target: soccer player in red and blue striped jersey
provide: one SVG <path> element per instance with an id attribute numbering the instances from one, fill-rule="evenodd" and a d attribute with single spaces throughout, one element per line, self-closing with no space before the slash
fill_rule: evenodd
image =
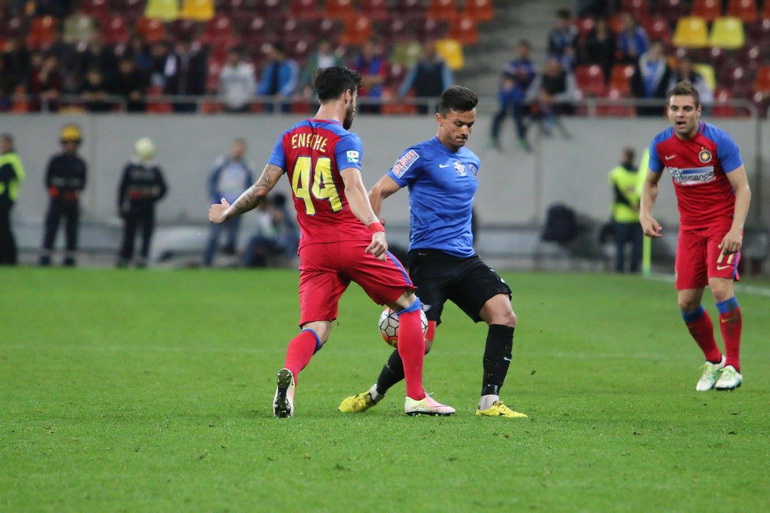
<path id="1" fill-rule="evenodd" d="M 734 281 L 739 279 L 737 268 L 743 239 L 743 230 L 751 199 L 751 193 L 745 169 L 737 145 L 726 131 L 700 121 L 701 107 L 698 93 L 688 82 L 681 82 L 668 93 L 667 113 L 672 126 L 655 136 L 650 146 L 650 163 L 643 189 L 640 211 L 640 221 L 645 234 L 653 238 L 662 237 L 662 227 L 651 215 L 659 190 L 659 182 L 663 169 L 668 170 L 673 179 L 680 218 L 675 268 L 675 286 L 683 319 L 706 359 L 696 391 L 732 390 L 742 385 L 740 350 L 742 322 L 741 310 L 734 293 Z M 701 303 L 706 284 L 710 288 L 719 313 L 719 325 L 725 348 L 724 355 L 716 344 L 711 318 Z"/>
<path id="2" fill-rule="evenodd" d="M 452 415 L 456 410 L 439 403 L 425 394 L 422 384 L 424 345 L 420 312 L 422 304 L 414 293 L 415 288 L 401 263 L 388 252 L 384 229 L 373 211 L 361 178 L 362 145 L 358 136 L 348 131 L 355 115 L 357 94 L 362 84 L 359 73 L 342 67 L 332 67 L 317 71 L 313 84 L 321 105 L 315 117 L 298 123 L 279 137 L 261 177 L 231 205 L 224 199 L 210 208 L 209 219 L 215 223 L 223 222 L 259 206 L 284 172 L 288 175 L 301 235 L 299 248 L 300 266 L 300 333 L 289 342 L 284 367 L 278 372 L 277 385 L 273 406 L 275 417 L 292 417 L 294 413 L 294 395 L 297 376 L 327 340 L 338 313 L 338 301 L 352 280 L 358 283 L 375 302 L 390 306 L 399 317 L 401 335 L 398 346 L 406 374 L 405 412 L 410 415 Z"/>

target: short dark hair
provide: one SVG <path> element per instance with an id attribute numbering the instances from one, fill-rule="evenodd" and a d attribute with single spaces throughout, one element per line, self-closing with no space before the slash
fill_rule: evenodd
<path id="1" fill-rule="evenodd" d="M 448 88 L 442 94 L 440 103 L 438 109 L 439 114 L 444 118 L 450 111 L 463 112 L 472 111 L 478 105 L 478 96 L 471 89 L 461 86 L 456 85 Z"/>
<path id="2" fill-rule="evenodd" d="M 338 99 L 348 90 L 356 92 L 363 86 L 361 76 L 357 71 L 342 67 L 336 66 L 332 66 L 317 71 L 313 79 L 313 88 L 321 103 L 325 103 L 331 100 Z"/>
<path id="3" fill-rule="evenodd" d="M 685 81 L 681 81 L 675 86 L 670 90 L 667 96 L 667 103 L 671 102 L 670 101 L 671 97 L 676 96 L 689 96 L 693 97 L 694 103 L 697 109 L 700 105 L 700 101 L 699 94 L 696 88 L 689 82 Z"/>

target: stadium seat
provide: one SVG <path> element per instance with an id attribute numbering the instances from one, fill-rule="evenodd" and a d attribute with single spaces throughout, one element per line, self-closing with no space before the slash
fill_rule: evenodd
<path id="1" fill-rule="evenodd" d="M 722 14 L 722 0 L 694 0 L 690 15 L 700 17 L 712 23 L 718 16 L 719 18 Z"/>
<path id="2" fill-rule="evenodd" d="M 303 20 L 319 20 L 322 16 L 322 12 L 319 0 L 292 0 L 289 4 L 289 14 L 296 19 Z"/>
<path id="3" fill-rule="evenodd" d="M 770 66 L 766 65 L 760 66 L 757 70 L 756 77 L 754 83 L 754 87 L 755 91 L 767 94 L 770 93 Z"/>
<path id="4" fill-rule="evenodd" d="M 437 53 L 443 57 L 450 69 L 454 71 L 462 69 L 464 66 L 464 58 L 462 45 L 458 40 L 446 38 L 444 39 L 437 40 L 435 44 Z"/>
<path id="5" fill-rule="evenodd" d="M 352 17 L 356 14 L 353 2 L 353 0 L 326 0 L 324 15 L 331 18 L 343 20 Z"/>
<path id="6" fill-rule="evenodd" d="M 579 35 L 578 37 L 582 40 L 588 37 L 590 33 L 593 29 L 595 25 L 595 21 L 593 17 L 581 17 L 576 19 L 574 24 L 578 31 Z"/>
<path id="7" fill-rule="evenodd" d="M 26 21 L 24 17 L 20 16 L 15 16 L 10 18 L 2 25 L 0 25 L 0 34 L 4 37 L 23 37 L 26 33 Z"/>
<path id="8" fill-rule="evenodd" d="M 464 8 L 462 11 L 462 15 L 470 18 L 477 22 L 486 22 L 494 20 L 494 9 L 492 4 L 492 0 L 466 0 Z"/>
<path id="9" fill-rule="evenodd" d="M 206 22 L 213 18 L 215 13 L 214 0 L 183 0 L 182 7 L 178 17 L 201 22 Z"/>
<path id="10" fill-rule="evenodd" d="M 147 0 L 144 16 L 150 19 L 160 20 L 166 22 L 172 21 L 178 18 L 179 12 L 177 0 Z"/>
<path id="11" fill-rule="evenodd" d="M 732 96 L 729 89 L 723 88 L 719 88 L 714 93 L 715 103 L 710 114 L 715 117 L 736 117 L 736 109 L 731 106 L 719 105 L 722 103 L 732 100 Z"/>
<path id="12" fill-rule="evenodd" d="M 636 111 L 633 105 L 627 104 L 629 105 L 597 105 L 596 110 L 596 116 L 617 117 L 635 117 Z M 629 94 L 617 89 L 610 87 L 605 96 L 606 99 L 611 100 L 620 100 L 629 98 Z"/>
<path id="13" fill-rule="evenodd" d="M 105 43 L 110 44 L 118 44 L 126 41 L 129 39 L 130 33 L 128 22 L 124 16 L 119 14 L 110 14 L 106 19 L 102 30 Z"/>
<path id="14" fill-rule="evenodd" d="M 753 23 L 745 25 L 746 39 L 747 44 L 757 44 L 766 47 L 770 47 L 770 19 L 763 19 Z"/>
<path id="15" fill-rule="evenodd" d="M 712 65 L 704 63 L 693 63 L 693 70 L 700 74 L 704 79 L 709 88 L 713 91 L 716 89 L 716 80 L 714 67 Z"/>
<path id="16" fill-rule="evenodd" d="M 476 23 L 473 19 L 465 17 L 457 17 L 451 24 L 450 30 L 449 32 L 450 38 L 455 39 L 466 46 L 471 46 L 477 44 L 479 40 L 479 37 Z"/>
<path id="17" fill-rule="evenodd" d="M 354 17 L 350 17 L 345 20 L 343 31 L 339 39 L 342 44 L 346 45 L 359 46 L 372 37 L 373 31 L 371 20 L 363 14 L 359 14 Z"/>
<path id="18" fill-rule="evenodd" d="M 762 5 L 762 7 L 760 15 L 761 19 L 765 20 L 769 20 L 770 18 L 770 2 L 766 1 L 764 1 Z"/>
<path id="19" fill-rule="evenodd" d="M 361 0 L 360 5 L 361 13 L 373 21 L 382 21 L 388 19 L 389 13 L 388 4 L 386 0 Z"/>
<path id="20" fill-rule="evenodd" d="M 338 35 L 341 30 L 342 24 L 334 19 L 328 18 L 323 18 L 316 24 L 312 24 L 312 29 L 317 39 L 326 39 L 332 41 L 337 39 Z"/>
<path id="21" fill-rule="evenodd" d="M 39 16 L 32 19 L 29 25 L 29 30 L 27 36 L 27 45 L 32 49 L 39 49 L 50 43 L 53 39 L 55 29 L 58 27 L 59 21 L 56 17 L 45 15 L 47 16 Z"/>
<path id="22" fill-rule="evenodd" d="M 164 23 L 158 19 L 153 19 L 142 16 L 136 20 L 136 31 L 143 37 L 146 42 L 151 43 L 157 42 L 162 40 L 166 37 Z"/>
<path id="23" fill-rule="evenodd" d="M 429 0 L 429 1 L 426 13 L 429 19 L 442 20 L 452 22 L 457 18 L 458 14 L 457 4 L 455 0 Z M 475 22 L 472 18 L 467 18 L 471 20 Z"/>
<path id="24" fill-rule="evenodd" d="M 751 23 L 758 20 L 758 9 L 756 0 L 729 0 L 727 8 L 726 15 L 738 18 L 745 23 Z"/>
<path id="25" fill-rule="evenodd" d="M 387 44 L 394 44 L 402 41 L 415 39 L 413 38 L 409 25 L 407 22 L 407 18 L 399 15 L 391 15 L 388 20 L 382 23 L 379 28 L 378 35 L 383 38 L 384 42 Z"/>
<path id="26" fill-rule="evenodd" d="M 388 68 L 388 70 L 385 82 L 386 86 L 391 86 L 397 88 L 402 84 L 406 76 L 408 71 L 408 67 L 400 64 L 393 64 L 391 61 L 391 64 Z"/>
<path id="27" fill-rule="evenodd" d="M 196 39 L 200 28 L 199 22 L 191 19 L 185 19 L 181 18 L 167 24 L 167 29 L 171 38 L 174 40 L 187 39 Z"/>
<path id="28" fill-rule="evenodd" d="M 447 37 L 448 31 L 448 25 L 446 21 L 427 18 L 415 28 L 415 32 L 420 41 L 425 41 L 441 39 Z M 415 25 L 419 22 L 415 21 Z"/>
<path id="29" fill-rule="evenodd" d="M 709 46 L 709 35 L 706 20 L 698 17 L 689 16 L 680 18 L 677 22 L 673 37 L 673 44 L 679 47 L 688 48 L 704 48 Z"/>
<path id="30" fill-rule="evenodd" d="M 381 110 L 382 114 L 391 115 L 411 115 L 417 112 L 416 106 L 408 103 L 402 102 L 396 96 L 395 92 L 396 88 L 392 87 L 385 87 L 381 97 L 384 103 Z M 409 93 L 408 98 L 413 99 L 414 97 L 413 93 Z"/>
<path id="31" fill-rule="evenodd" d="M 649 38 L 652 40 L 658 39 L 662 41 L 667 45 L 671 42 L 672 37 L 671 30 L 671 25 L 667 19 L 657 16 L 649 19 L 645 27 Z"/>
<path id="32" fill-rule="evenodd" d="M 635 20 L 642 25 L 646 24 L 650 17 L 650 8 L 647 0 L 627 0 L 623 2 L 622 11 L 631 13 Z"/>
<path id="33" fill-rule="evenodd" d="M 616 90 L 625 95 L 631 94 L 631 88 L 630 81 L 634 71 L 634 65 L 630 64 L 615 64 L 611 70 L 609 84 L 610 89 Z"/>
<path id="34" fill-rule="evenodd" d="M 420 0 L 394 0 L 393 7 L 393 11 L 403 16 L 408 16 L 406 17 L 425 15 L 425 10 Z"/>
<path id="35" fill-rule="evenodd" d="M 82 13 L 98 18 L 104 18 L 109 14 L 110 8 L 107 0 L 81 0 L 77 9 Z"/>
<path id="36" fill-rule="evenodd" d="M 229 16 L 222 14 L 217 14 L 205 25 L 201 40 L 210 43 L 234 39 L 232 21 Z"/>
<path id="37" fill-rule="evenodd" d="M 658 0 L 656 4 L 656 14 L 664 17 L 674 24 L 685 15 L 685 4 L 683 0 Z"/>
<path id="38" fill-rule="evenodd" d="M 128 19 L 135 19 L 143 14 L 145 7 L 145 0 L 112 0 L 112 6 L 113 12 L 123 15 Z"/>
<path id="39" fill-rule="evenodd" d="M 720 17 L 715 20 L 712 26 L 709 39 L 710 46 L 723 48 L 728 50 L 741 48 L 745 43 L 745 37 L 742 20 L 734 17 Z"/>
<path id="40" fill-rule="evenodd" d="M 602 97 L 605 93 L 605 77 L 601 66 L 597 65 L 578 65 L 575 70 L 575 77 L 578 89 L 587 97 Z"/>

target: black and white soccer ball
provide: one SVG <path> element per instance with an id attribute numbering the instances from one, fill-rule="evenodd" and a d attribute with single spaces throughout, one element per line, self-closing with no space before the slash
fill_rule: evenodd
<path id="1" fill-rule="evenodd" d="M 390 308 L 386 307 L 381 314 L 379 320 L 379 327 L 381 336 L 386 343 L 393 347 L 397 347 L 398 337 L 399 319 L 395 312 Z M 428 321 L 424 311 L 420 310 L 420 314 L 423 334 L 424 337 L 427 333 L 428 325 Z"/>

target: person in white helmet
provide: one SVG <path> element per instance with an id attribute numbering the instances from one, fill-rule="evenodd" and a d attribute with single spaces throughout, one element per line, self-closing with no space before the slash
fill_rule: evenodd
<path id="1" fill-rule="evenodd" d="M 141 229 L 141 237 L 142 243 L 138 258 L 135 262 L 136 267 L 146 267 L 151 240 L 155 224 L 155 204 L 166 195 L 168 189 L 161 169 L 155 161 L 156 147 L 151 139 L 145 137 L 138 140 L 135 144 L 135 157 L 126 164 L 118 190 L 118 212 L 124 221 L 122 244 L 119 254 L 117 263 L 118 267 L 125 267 L 132 263 L 134 256 L 134 245 L 137 231 Z"/>

